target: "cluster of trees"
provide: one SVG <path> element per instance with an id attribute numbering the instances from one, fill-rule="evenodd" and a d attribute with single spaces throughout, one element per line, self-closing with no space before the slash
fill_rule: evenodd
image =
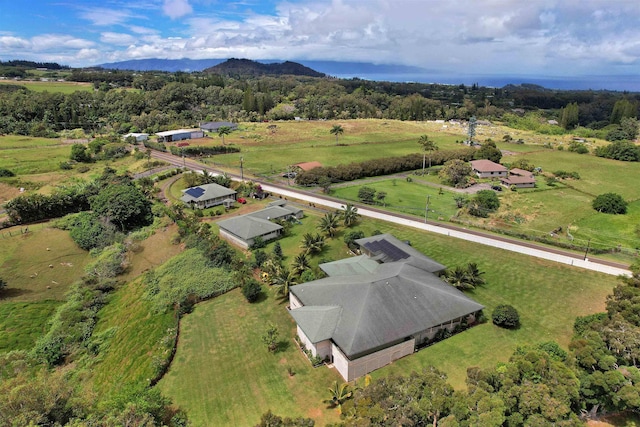
<path id="1" fill-rule="evenodd" d="M 633 142 L 624 140 L 619 140 L 605 146 L 597 147 L 595 150 L 595 155 L 597 156 L 616 160 L 636 162 L 640 161 L 640 147 L 635 145 Z"/>
<path id="2" fill-rule="evenodd" d="M 292 119 L 297 116 L 312 119 L 384 118 L 404 120 L 467 119 L 473 117 L 510 120 L 506 117 L 514 107 L 529 110 L 547 110 L 540 119 L 559 118 L 566 130 L 578 126 L 590 126 L 595 129 L 622 125 L 622 119 L 637 117 L 639 96 L 634 94 L 620 94 L 612 92 L 572 91 L 552 91 L 532 86 L 492 88 L 410 83 L 372 82 L 357 79 L 347 80 L 291 76 L 227 77 L 206 73 L 135 73 L 127 71 L 72 70 L 69 80 L 92 82 L 97 90 L 92 92 L 80 91 L 69 94 L 30 91 L 20 86 L 3 87 L 0 93 L 0 132 L 37 136 L 50 136 L 65 129 L 81 128 L 90 133 L 114 132 L 118 134 L 139 131 L 152 133 L 174 127 L 190 126 L 200 121 L 215 119 L 245 121 Z M 140 88 L 137 92 L 119 89 L 126 87 Z"/>

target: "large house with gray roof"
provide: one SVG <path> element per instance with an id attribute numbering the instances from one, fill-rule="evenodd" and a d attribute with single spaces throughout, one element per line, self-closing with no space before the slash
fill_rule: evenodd
<path id="1" fill-rule="evenodd" d="M 213 183 L 188 188 L 182 191 L 183 193 L 180 200 L 192 207 L 196 208 L 203 209 L 219 205 L 225 205 L 225 208 L 235 204 L 237 192 L 229 188 Z"/>
<path id="2" fill-rule="evenodd" d="M 284 200 L 279 200 L 270 203 L 262 210 L 224 220 L 218 222 L 221 237 L 238 245 L 244 248 L 248 248 L 253 245 L 255 241 L 258 237 L 265 242 L 279 237 L 284 227 L 272 221 L 281 220 L 300 219 L 303 215 L 303 211 L 299 208 L 288 206 Z"/>
<path id="3" fill-rule="evenodd" d="M 439 330 L 453 331 L 462 322 L 473 323 L 484 307 L 437 277 L 446 268 L 388 233 L 357 240 L 362 255 L 320 265 L 328 277 L 299 285 L 290 288 L 290 313 L 297 324 L 297 333 L 301 343 L 315 356 L 329 359 L 345 380 L 350 381 L 412 353 L 435 337 Z"/>

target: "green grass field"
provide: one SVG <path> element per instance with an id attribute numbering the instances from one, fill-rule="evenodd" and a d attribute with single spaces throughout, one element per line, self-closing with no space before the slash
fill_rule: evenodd
<path id="1" fill-rule="evenodd" d="M 45 81 L 47 82 L 37 81 L 26 81 L 4 80 L 0 80 L 0 84 L 16 85 L 23 86 L 30 90 L 38 92 L 48 92 L 69 94 L 78 91 L 93 91 L 93 87 L 91 83 L 69 82 Z"/>
<path id="2" fill-rule="evenodd" d="M 79 248 L 69 236 L 68 232 L 36 224 L 25 234 L 20 233 L 21 227 L 15 227 L 0 231 L 0 268 L 2 276 L 8 285 L 4 292 L 4 301 L 19 302 L 29 302 L 47 300 L 63 300 L 64 296 L 70 285 L 82 275 L 85 264 L 89 262 L 91 257 L 87 252 Z"/>
<path id="3" fill-rule="evenodd" d="M 216 425 L 252 425 L 267 408 L 281 414 L 312 416 L 321 425 L 331 421 L 336 415 L 319 404 L 327 385 L 336 378 L 336 372 L 323 368 L 309 371 L 292 342 L 296 330 L 283 304 L 270 293 L 268 299 L 256 305 L 248 305 L 236 289 L 228 294 L 197 306 L 195 313 L 185 316 L 177 356 L 168 375 L 160 383 L 161 389 L 187 410 L 195 426 Z M 517 346 L 553 340 L 566 347 L 572 334 L 572 326 L 576 316 L 603 311 L 605 299 L 617 282 L 616 278 L 573 268 L 517 254 L 368 219 L 356 227 L 369 235 L 376 229 L 410 241 L 413 246 L 449 267 L 476 262 L 485 273 L 488 284 L 470 293 L 471 297 L 484 305 L 489 316 L 495 306 L 502 303 L 512 304 L 519 310 L 523 327 L 514 331 L 504 330 L 485 323 L 405 358 L 373 373 L 375 379 L 394 373 L 405 374 L 432 364 L 448 374 L 451 383 L 457 388 L 464 388 L 467 366 L 489 367 L 508 358 Z M 287 265 L 300 250 L 299 245 L 302 234 L 314 231 L 321 213 L 308 212 L 301 225 L 295 225 L 290 235 L 280 240 Z M 268 322 L 278 323 L 283 339 L 288 338 L 291 344 L 277 358 L 269 354 L 260 340 L 260 335 Z M 346 230 L 341 230 L 337 236 L 330 240 L 322 253 L 311 258 L 313 266 L 322 260 L 340 259 L 349 256 L 342 240 Z M 297 374 L 291 379 L 286 372 L 287 365 L 294 365 Z M 273 244 L 264 249 L 270 253 Z"/>
<path id="4" fill-rule="evenodd" d="M 38 338 L 48 330 L 48 326 L 47 322 L 61 302 L 48 300 L 50 301 L 32 302 L 0 302 L 0 353 L 18 350 L 28 350 L 32 348 Z"/>
<path id="5" fill-rule="evenodd" d="M 337 373 L 324 368 L 313 368 L 291 339 L 295 331 L 295 324 L 286 312 L 285 304 L 274 298 L 273 293 L 268 290 L 266 299 L 254 304 L 247 303 L 238 289 L 200 305 L 182 320 L 179 347 L 170 371 L 159 384 L 160 389 L 179 406 L 186 410 L 194 426 L 243 426 L 254 425 L 259 421 L 260 415 L 270 409 L 276 413 L 293 417 L 302 416 L 314 418 L 319 425 L 338 421 L 337 412 L 326 408 L 322 401 L 328 397 L 327 389 L 333 381 L 341 379 Z M 272 355 L 260 339 L 269 322 L 273 322 L 280 330 L 281 350 Z M 295 375 L 289 376 L 288 367 L 293 369 Z"/>
<path id="6" fill-rule="evenodd" d="M 93 338 L 103 336 L 98 362 L 91 368 L 93 391 L 104 397 L 116 393 L 128 384 L 147 384 L 156 374 L 154 363 L 156 358 L 161 358 L 165 347 L 162 342 L 169 328 L 175 328 L 176 322 L 172 312 L 161 314 L 153 312 L 150 302 L 144 296 L 144 285 L 139 281 L 132 281 L 121 288 L 110 298 L 109 304 L 101 310 Z"/>

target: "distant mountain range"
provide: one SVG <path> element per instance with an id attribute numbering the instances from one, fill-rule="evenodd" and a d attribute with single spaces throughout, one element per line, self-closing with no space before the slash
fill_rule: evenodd
<path id="1" fill-rule="evenodd" d="M 411 66 L 355 62 L 300 60 L 296 62 L 277 60 L 260 60 L 255 62 L 259 64 L 279 64 L 289 68 L 288 74 L 293 69 L 301 70 L 307 68 L 314 72 L 345 79 L 357 78 L 374 81 L 434 83 L 458 85 L 462 84 L 471 85 L 475 83 L 487 87 L 504 87 L 508 85 L 532 84 L 549 89 L 564 90 L 606 90 L 640 92 L 640 77 L 636 75 L 601 75 L 579 76 L 507 75 L 492 75 L 470 74 L 465 69 L 458 73 L 444 70 L 434 70 Z M 179 59 L 175 60 L 153 58 L 101 64 L 96 66 L 108 69 L 142 71 L 191 72 L 209 69 L 227 61 L 226 59 Z M 255 74 L 270 74 L 263 69 Z M 260 66 L 256 64 L 255 69 L 260 70 Z M 300 67 L 291 67 L 292 63 Z"/>
<path id="2" fill-rule="evenodd" d="M 299 61 L 265 60 L 255 61 L 234 59 L 233 61 L 248 61 L 266 65 L 275 64 L 297 64 L 308 68 L 320 74 L 335 76 L 351 75 L 353 77 L 370 74 L 410 74 L 427 73 L 431 71 L 418 67 L 399 65 L 333 61 L 297 60 Z M 129 70 L 140 71 L 162 71 L 171 72 L 182 71 L 187 72 L 202 71 L 230 61 L 226 59 L 166 59 L 152 58 L 148 59 L 131 60 L 97 65 L 95 66 L 107 69 Z"/>

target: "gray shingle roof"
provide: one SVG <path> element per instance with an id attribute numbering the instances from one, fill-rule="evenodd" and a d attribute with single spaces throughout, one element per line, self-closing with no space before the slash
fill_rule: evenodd
<path id="1" fill-rule="evenodd" d="M 325 307 L 301 307 L 291 313 L 298 325 L 302 328 L 309 339 L 313 342 L 317 342 L 329 339 L 332 337 L 339 320 L 342 308 L 338 306 L 327 306 Z"/>
<path id="2" fill-rule="evenodd" d="M 438 264 L 407 245 L 402 250 L 412 253 L 410 257 L 399 261 L 379 264 L 372 273 L 348 274 L 329 277 L 291 287 L 290 291 L 305 306 L 292 310 L 291 314 L 308 337 L 315 343 L 323 339 L 329 329 L 330 319 L 321 316 L 321 308 L 342 308 L 330 337 L 350 359 L 354 359 L 402 341 L 409 336 L 478 311 L 484 307 L 422 267 Z M 335 316 L 335 310 L 330 312 Z"/>
<path id="3" fill-rule="evenodd" d="M 282 229 L 282 226 L 267 220 L 244 215 L 237 217 L 219 221 L 218 226 L 230 233 L 241 238 L 246 241 L 254 238 L 260 236 Z"/>
<path id="4" fill-rule="evenodd" d="M 197 202 L 202 201 L 235 195 L 236 191 L 214 183 L 210 184 L 206 184 L 195 187 L 191 187 L 183 190 L 183 194 L 181 197 L 181 201 L 188 203 L 192 201 Z"/>
<path id="5" fill-rule="evenodd" d="M 356 240 L 355 243 L 366 250 L 371 250 L 371 243 L 375 243 L 383 240 L 410 256 L 405 258 L 406 262 L 431 273 L 435 273 L 446 270 L 445 266 L 426 256 L 411 246 L 401 241 L 389 233 L 378 235 Z M 375 258 L 381 262 L 391 262 L 397 259 L 391 254 L 385 253 L 387 245 L 377 246 L 378 251 L 374 251 Z"/>

